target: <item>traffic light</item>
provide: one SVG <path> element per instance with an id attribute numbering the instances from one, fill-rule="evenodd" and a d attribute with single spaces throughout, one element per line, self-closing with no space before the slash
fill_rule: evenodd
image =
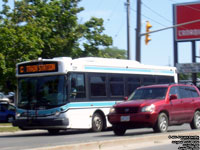
<path id="1" fill-rule="evenodd" d="M 148 22 L 150 21 L 146 21 L 146 28 L 145 41 L 146 46 L 148 43 L 151 39 L 150 37 L 149 39 L 149 33 L 147 32 L 150 32 L 150 28 L 153 26 Z"/>

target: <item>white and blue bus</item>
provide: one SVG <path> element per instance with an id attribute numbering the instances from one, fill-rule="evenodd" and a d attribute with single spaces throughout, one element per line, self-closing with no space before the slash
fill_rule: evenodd
<path id="1" fill-rule="evenodd" d="M 24 62 L 17 64 L 17 70 L 16 75 L 18 79 L 17 94 L 17 100 L 16 104 L 17 106 L 16 119 L 13 123 L 13 125 L 25 130 L 32 129 L 43 129 L 48 130 L 49 133 L 57 133 L 61 130 L 70 129 L 91 129 L 94 131 L 101 131 L 110 126 L 111 126 L 107 120 L 107 115 L 111 107 L 118 101 L 122 101 L 124 97 L 128 96 L 138 87 L 143 85 L 158 84 L 164 84 L 177 82 L 177 75 L 175 67 L 145 65 L 133 60 L 125 60 L 106 58 L 100 58 L 90 57 L 74 59 L 67 57 L 57 57 L 59 58 L 45 59 L 40 58 L 36 60 Z"/>

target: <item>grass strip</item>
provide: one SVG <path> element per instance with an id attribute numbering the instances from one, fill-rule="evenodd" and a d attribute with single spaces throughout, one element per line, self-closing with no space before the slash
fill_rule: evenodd
<path id="1" fill-rule="evenodd" d="M 0 127 L 0 132 L 12 132 L 19 131 L 21 130 L 17 127 Z"/>
<path id="2" fill-rule="evenodd" d="M 0 126 L 12 126 L 12 123 L 0 123 Z"/>

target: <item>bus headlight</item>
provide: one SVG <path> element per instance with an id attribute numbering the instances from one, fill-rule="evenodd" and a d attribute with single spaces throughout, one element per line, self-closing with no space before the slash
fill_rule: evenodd
<path id="1" fill-rule="evenodd" d="M 56 116 L 56 117 L 60 115 L 61 112 L 57 111 L 56 111 L 54 115 Z"/>
<path id="2" fill-rule="evenodd" d="M 16 113 L 15 117 L 18 118 L 22 115 L 20 113 Z"/>
<path id="3" fill-rule="evenodd" d="M 155 105 L 153 104 L 149 105 L 151 106 L 146 106 L 141 109 L 141 112 L 154 112 L 155 110 Z"/>
<path id="4" fill-rule="evenodd" d="M 109 114 L 110 113 L 116 113 L 116 111 L 114 107 L 110 108 Z"/>

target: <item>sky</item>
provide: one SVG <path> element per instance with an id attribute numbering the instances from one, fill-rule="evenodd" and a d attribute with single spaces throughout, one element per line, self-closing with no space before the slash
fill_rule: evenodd
<path id="1" fill-rule="evenodd" d="M 79 23 L 83 23 L 93 17 L 104 18 L 104 25 L 105 31 L 103 32 L 113 38 L 113 46 L 122 49 L 127 50 L 127 16 L 125 2 L 126 4 L 127 0 L 82 0 L 79 4 L 79 6 L 84 7 L 84 11 L 83 11 L 78 15 Z M 173 46 L 173 30 L 171 29 L 153 33 L 150 35 L 151 41 L 146 46 L 145 44 L 144 35 L 141 39 L 141 63 L 151 65 L 172 66 L 174 65 Z M 186 3 L 190 2 L 194 2 L 196 0 L 141 0 L 142 3 L 141 8 L 141 33 L 145 33 L 146 21 L 149 21 L 152 26 L 151 31 L 160 29 L 168 27 L 173 25 L 173 4 Z M 130 0 L 130 39 L 131 59 L 135 60 L 135 41 L 136 17 L 136 0 Z M 190 42 L 178 42 L 178 54 L 179 52 L 178 61 L 180 63 L 192 63 L 192 56 L 191 54 L 192 50 Z M 200 57 L 200 42 L 196 42 L 196 55 Z M 9 0 L 9 3 L 12 8 L 14 0 Z M 196 62 L 200 62 L 200 58 L 196 58 Z M 0 0 L 0 4 L 2 4 L 2 0 Z"/>

